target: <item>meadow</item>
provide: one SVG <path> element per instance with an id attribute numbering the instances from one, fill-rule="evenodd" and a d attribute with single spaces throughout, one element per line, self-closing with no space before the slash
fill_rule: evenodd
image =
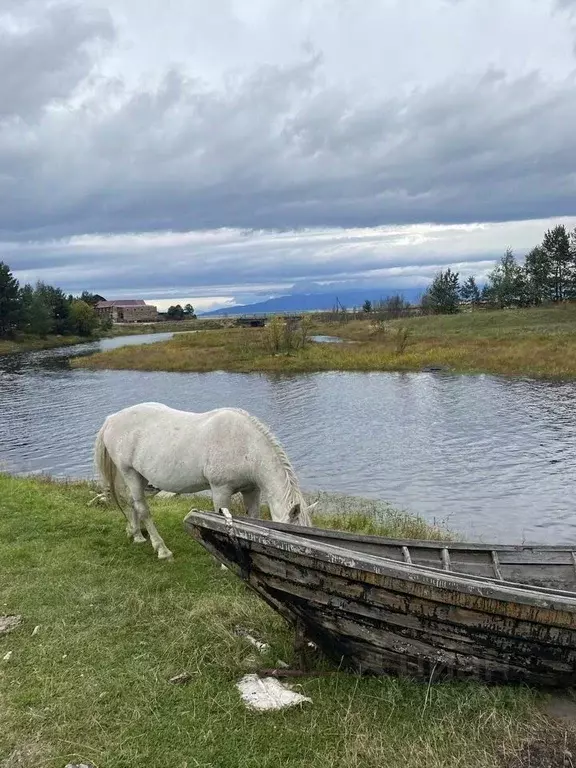
<path id="1" fill-rule="evenodd" d="M 21 614 L 23 622 L 9 634 L 0 634 L 0 767 L 5 768 L 62 768 L 69 763 L 84 763 L 100 768 L 166 768 L 381 768 L 538 768 L 571 765 L 567 756 L 576 744 L 571 729 L 547 714 L 549 696 L 521 687 L 490 687 L 469 683 L 422 684 L 394 678 L 362 678 L 331 667 L 318 658 L 316 670 L 330 669 L 334 675 L 302 677 L 298 686 L 313 702 L 276 713 L 254 713 L 245 708 L 235 687 L 242 675 L 282 660 L 294 664 L 291 629 L 232 574 L 223 570 L 183 530 L 182 519 L 192 506 L 208 508 L 209 498 L 152 500 L 154 518 L 175 556 L 174 563 L 158 562 L 148 544 L 134 545 L 125 537 L 124 520 L 116 508 L 87 505 L 95 490 L 87 483 L 58 483 L 46 478 L 18 478 L 0 474 L 0 614 Z M 426 527 L 426 522 L 392 511 L 375 522 L 358 513 L 323 523 L 396 535 L 442 536 L 444 532 Z M 260 656 L 235 630 L 239 625 L 270 645 L 270 652 Z M 169 681 L 183 672 L 190 678 L 184 686 Z"/>
<path id="2" fill-rule="evenodd" d="M 144 346 L 125 347 L 74 360 L 72 364 L 78 367 L 144 370 L 183 371 L 289 372 L 296 373 L 334 370 L 349 371 L 417 371 L 433 368 L 460 373 L 485 373 L 568 379 L 576 377 L 576 304 L 568 304 L 557 307 L 463 312 L 453 315 L 421 316 L 389 320 L 373 317 L 336 322 L 319 322 L 312 316 L 306 319 L 304 328 L 285 330 L 279 320 L 265 328 L 221 328 L 180 335 L 166 342 Z M 338 336 L 344 343 L 316 343 L 308 339 L 314 335 Z"/>

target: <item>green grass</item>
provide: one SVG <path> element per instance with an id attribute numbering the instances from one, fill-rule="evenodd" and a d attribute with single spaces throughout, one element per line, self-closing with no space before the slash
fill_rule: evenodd
<path id="1" fill-rule="evenodd" d="M 112 508 L 86 506 L 94 491 L 86 484 L 65 484 L 0 475 L 0 614 L 23 614 L 23 624 L 0 640 L 0 767 L 5 768 L 61 768 L 69 762 L 90 762 L 98 768 L 194 768 L 398 768 L 488 768 L 530 765 L 515 760 L 522 741 L 543 730 L 537 695 L 527 689 L 463 684 L 426 685 L 390 678 L 359 678 L 341 672 L 332 677 L 305 678 L 300 685 L 314 703 L 280 713 L 256 714 L 245 709 L 234 686 L 241 676 L 259 666 L 271 666 L 280 658 L 292 663 L 291 633 L 282 620 L 230 573 L 221 570 L 199 545 L 183 532 L 182 519 L 192 504 L 189 499 L 153 502 L 155 520 L 175 558 L 174 563 L 159 562 L 148 545 L 135 545 L 126 540 L 122 516 Z M 269 655 L 254 659 L 254 649 L 233 632 L 238 623 L 272 645 Z M 192 677 L 188 685 L 170 685 L 169 678 L 186 670 Z M 194 502 L 207 508 L 208 499 Z"/>
<path id="2" fill-rule="evenodd" d="M 576 378 L 576 304 L 550 308 L 536 308 L 521 310 L 463 312 L 457 315 L 414 317 L 381 324 L 369 319 L 312 326 L 311 332 L 340 336 L 350 344 L 324 344 L 310 343 L 302 349 L 273 354 L 269 350 L 269 329 L 248 329 L 230 328 L 183 335 L 159 344 L 121 348 L 73 360 L 76 367 L 179 371 L 203 371 L 224 370 L 242 372 L 290 372 L 294 373 L 335 370 L 350 371 L 416 371 L 435 366 L 462 373 L 486 373 L 553 378 Z"/>
<path id="3" fill-rule="evenodd" d="M 19 352 L 34 351 L 74 345 L 83 342 L 87 342 L 94 339 L 85 338 L 74 336 L 49 336 L 42 338 L 27 335 L 23 335 L 13 340 L 0 339 L 0 356 Z"/>

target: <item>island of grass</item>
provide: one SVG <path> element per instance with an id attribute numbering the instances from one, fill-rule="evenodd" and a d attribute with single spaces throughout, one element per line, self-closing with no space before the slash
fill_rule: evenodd
<path id="1" fill-rule="evenodd" d="M 282 619 L 229 572 L 222 571 L 210 556 L 184 532 L 182 521 L 191 506 L 209 508 L 208 498 L 152 500 L 153 514 L 176 558 L 172 564 L 158 562 L 148 544 L 134 545 L 125 537 L 123 517 L 112 507 L 87 506 L 95 491 L 86 483 L 60 483 L 0 475 L 0 615 L 21 614 L 23 622 L 9 634 L 0 634 L 0 765 L 4 768 L 60 768 L 70 762 L 107 768 L 202 766 L 217 768 L 440 768 L 519 768 L 570 765 L 562 761 L 575 743 L 571 732 L 544 714 L 545 695 L 522 687 L 490 687 L 469 683 L 429 685 L 392 678 L 361 678 L 344 672 L 302 679 L 301 690 L 313 700 L 302 708 L 267 714 L 250 713 L 241 701 L 235 684 L 243 675 L 281 659 L 293 663 L 292 634 Z M 397 536 L 441 537 L 442 533 L 416 518 L 391 512 L 376 523 L 359 514 L 323 522 Z M 261 657 L 234 629 L 239 625 L 270 644 L 270 651 Z M 182 672 L 190 675 L 187 685 L 175 685 L 169 680 Z"/>
<path id="2" fill-rule="evenodd" d="M 222 370 L 240 372 L 310 372 L 336 370 L 343 371 L 417 371 L 435 368 L 461 373 L 484 373 L 567 379 L 576 377 L 576 305 L 571 303 L 556 307 L 502 310 L 478 310 L 449 315 L 429 315 L 386 321 L 370 318 L 321 325 L 309 319 L 306 335 L 322 334 L 340 337 L 345 343 L 300 343 L 297 328 L 287 344 L 279 328 L 229 328 L 203 331 L 199 320 L 196 333 L 178 335 L 169 341 L 146 346 L 131 346 L 76 359 L 72 363 L 75 367 L 161 371 L 205 371 Z"/>

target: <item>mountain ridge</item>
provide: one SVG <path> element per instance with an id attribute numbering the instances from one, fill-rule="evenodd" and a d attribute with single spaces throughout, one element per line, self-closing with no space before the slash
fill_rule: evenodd
<path id="1" fill-rule="evenodd" d="M 396 289 L 383 288 L 359 289 L 317 293 L 292 293 L 249 304 L 235 305 L 200 313 L 204 317 L 262 313 L 285 312 L 318 311 L 328 311 L 332 309 L 338 304 L 348 309 L 355 307 L 360 308 L 366 299 L 373 302 L 395 295 L 400 295 L 407 301 L 413 303 L 420 298 L 425 289 L 416 288 Z"/>

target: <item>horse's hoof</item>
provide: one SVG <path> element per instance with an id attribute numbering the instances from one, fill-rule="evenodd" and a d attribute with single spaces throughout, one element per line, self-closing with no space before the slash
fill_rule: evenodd
<path id="1" fill-rule="evenodd" d="M 158 552 L 158 559 L 162 560 L 173 561 L 173 554 L 170 550 L 166 549 L 160 549 Z"/>
<path id="2" fill-rule="evenodd" d="M 135 544 L 139 544 L 146 543 L 146 538 L 140 533 L 138 533 L 133 536 L 133 541 Z"/>

